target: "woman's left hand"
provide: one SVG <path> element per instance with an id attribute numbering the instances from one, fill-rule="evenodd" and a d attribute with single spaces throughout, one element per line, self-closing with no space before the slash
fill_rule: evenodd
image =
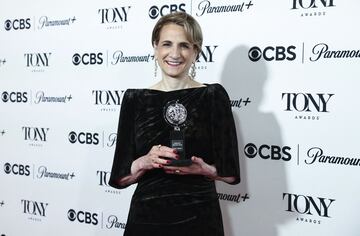
<path id="1" fill-rule="evenodd" d="M 216 178 L 217 175 L 215 167 L 204 162 L 202 158 L 193 156 L 191 159 L 193 163 L 189 166 L 180 167 L 174 166 L 163 166 L 164 171 L 169 174 L 184 175 L 202 175 L 211 178 Z"/>

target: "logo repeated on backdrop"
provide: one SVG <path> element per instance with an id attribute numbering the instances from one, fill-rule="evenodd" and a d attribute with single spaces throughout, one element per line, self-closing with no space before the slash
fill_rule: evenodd
<path id="1" fill-rule="evenodd" d="M 72 57 L 72 61 L 75 66 L 84 65 L 102 65 L 104 61 L 102 52 L 91 52 L 89 53 L 82 53 L 84 54 L 75 53 Z"/>
<path id="2" fill-rule="evenodd" d="M 75 176 L 74 172 L 70 173 L 71 172 L 61 172 L 49 171 L 47 166 L 42 165 L 37 168 L 37 172 L 36 177 L 39 179 L 48 179 L 67 180 L 72 180 Z"/>
<path id="3" fill-rule="evenodd" d="M 248 52 L 248 58 L 253 62 L 263 61 L 272 62 L 297 62 L 301 61 L 302 64 L 309 62 L 316 62 L 322 60 L 355 60 L 360 58 L 360 49 L 332 49 L 328 44 L 324 43 L 319 43 L 311 47 L 310 57 L 305 57 L 305 51 L 307 47 L 303 41 L 301 46 L 292 45 L 288 46 L 262 46 L 264 47 L 255 46 L 251 47 Z"/>
<path id="4" fill-rule="evenodd" d="M 154 56 L 149 54 L 143 55 L 127 55 L 121 50 L 117 50 L 114 52 L 109 54 L 112 55 L 109 59 L 111 65 L 116 65 L 120 63 L 133 63 L 148 62 L 152 61 L 149 59 L 152 59 L 153 61 Z"/>
<path id="5" fill-rule="evenodd" d="M 264 160 L 271 160 L 280 161 L 278 160 L 285 161 L 290 161 L 292 157 L 291 152 L 291 147 L 287 146 L 270 145 L 268 144 L 255 145 L 254 143 L 247 143 L 244 148 L 244 152 L 247 157 L 251 159 L 258 158 L 260 158 Z"/>
<path id="6" fill-rule="evenodd" d="M 28 98 L 28 92 L 18 92 L 10 91 L 12 92 L 6 91 L 5 91 L 1 93 L 1 101 L 5 103 L 26 103 L 29 101 Z"/>
<path id="7" fill-rule="evenodd" d="M 176 3 L 178 4 L 173 4 L 158 6 L 155 5 L 151 6 L 148 12 L 151 19 L 157 19 L 157 18 L 170 13 L 178 11 L 186 12 L 186 4 L 184 3 Z"/>
<path id="8" fill-rule="evenodd" d="M 248 56 L 251 61 L 256 62 L 262 59 L 266 61 L 294 61 L 296 58 L 296 46 L 292 45 L 288 46 L 268 46 L 261 49 L 260 47 L 256 46 L 254 46 L 249 49 Z"/>
<path id="9" fill-rule="evenodd" d="M 282 199 L 285 203 L 285 208 L 284 210 L 293 214 L 296 215 L 296 221 L 300 223 L 304 223 L 321 224 L 322 221 L 331 218 L 331 213 L 330 209 L 335 201 L 335 199 L 326 198 L 322 197 L 316 197 L 303 195 L 299 194 L 289 193 L 283 193 Z"/>
<path id="10" fill-rule="evenodd" d="M 70 209 L 67 214 L 68 219 L 72 222 L 80 223 L 84 224 L 93 225 L 98 225 L 99 221 L 98 216 L 99 218 L 99 214 L 82 210 L 74 211 L 76 210 Z"/>
<path id="11" fill-rule="evenodd" d="M 199 55 L 196 61 L 195 65 L 197 70 L 207 69 L 207 66 L 215 62 L 216 57 L 215 56 L 215 52 L 219 45 L 206 45 L 202 47 L 202 50 Z"/>
<path id="12" fill-rule="evenodd" d="M 129 18 L 129 12 L 131 8 L 131 6 L 123 6 L 121 7 L 106 8 L 98 9 L 98 11 L 97 11 L 99 19 L 100 24 L 106 27 L 106 29 L 122 29 L 124 24 L 124 23 L 128 22 Z"/>
<path id="13" fill-rule="evenodd" d="M 100 111 L 107 112 L 113 112 L 117 111 L 120 107 L 123 97 L 125 90 L 92 90 L 93 102 L 94 105 L 100 108 Z"/>
<path id="14" fill-rule="evenodd" d="M 312 165 L 315 164 L 331 166 L 335 165 L 342 166 L 360 166 L 360 158 L 350 157 L 346 156 L 342 156 L 331 154 L 324 152 L 323 148 L 317 147 L 312 147 L 307 150 L 305 160 L 304 162 L 308 165 Z"/>
<path id="15" fill-rule="evenodd" d="M 103 148 L 111 148 L 115 145 L 116 141 L 117 135 L 116 133 L 107 133 L 104 131 L 100 133 L 96 132 L 82 132 L 84 131 L 79 132 L 71 131 L 68 136 L 68 139 L 71 144 L 89 145 L 96 146 L 100 146 Z"/>
<path id="16" fill-rule="evenodd" d="M 24 53 L 24 57 L 25 63 L 26 68 L 31 69 L 31 72 L 43 72 L 50 66 L 49 61 L 52 55 L 51 51 L 46 53 Z"/>
<path id="17" fill-rule="evenodd" d="M 14 30 L 16 31 L 21 30 L 28 30 L 32 28 L 32 26 L 34 26 L 34 30 L 42 30 L 46 28 L 53 27 L 68 26 L 72 25 L 76 21 L 76 17 L 75 16 L 62 19 L 55 19 L 57 20 L 52 19 L 48 16 L 43 16 L 37 17 L 33 16 L 32 18 L 34 19 L 35 23 L 32 22 L 31 18 L 15 19 L 10 20 L 10 19 L 6 20 L 4 24 L 4 26 L 5 30 L 9 31 Z M 36 23 L 38 24 L 36 27 Z M 38 20 L 35 19 L 38 18 Z"/>
<path id="18" fill-rule="evenodd" d="M 5 163 L 4 166 L 4 172 L 9 175 L 22 176 L 30 176 L 31 172 L 30 167 L 30 165 L 16 163 L 16 164 Z"/>
<path id="19" fill-rule="evenodd" d="M 33 178 L 31 179 L 38 180 L 42 179 L 51 180 L 72 180 L 75 176 L 75 172 L 57 171 L 49 170 L 48 166 L 43 165 L 37 166 L 33 165 L 32 169 L 31 166 L 26 164 L 22 164 L 16 163 L 15 164 L 5 163 L 4 166 L 4 172 L 8 175 L 31 177 Z"/>
<path id="20" fill-rule="evenodd" d="M 291 7 L 290 9 L 293 11 L 300 12 L 300 16 L 302 17 L 317 16 L 325 16 L 328 9 L 335 7 L 335 0 L 289 0 Z"/>
<path id="21" fill-rule="evenodd" d="M 32 100 L 34 104 L 49 103 L 53 103 L 51 104 L 58 103 L 66 103 L 70 102 L 73 97 L 72 98 L 71 94 L 63 96 L 49 96 L 43 91 L 37 91 L 35 94 L 35 95 Z"/>
<path id="22" fill-rule="evenodd" d="M 32 25 L 31 19 L 29 18 L 20 18 L 18 19 L 9 19 L 4 22 L 4 27 L 6 31 L 14 30 L 16 31 L 23 30 L 27 30 L 31 29 Z"/>
<path id="23" fill-rule="evenodd" d="M 48 133 L 50 129 L 51 128 L 35 127 L 24 126 L 20 128 L 22 128 L 24 140 L 26 142 L 31 146 L 42 147 L 44 144 L 48 142 Z"/>
<path id="24" fill-rule="evenodd" d="M 7 132 L 3 129 L 1 130 L 0 128 L 0 137 L 3 137 L 6 133 Z"/>
<path id="25" fill-rule="evenodd" d="M 58 20 L 60 19 L 54 20 L 47 16 L 41 16 L 38 21 L 38 24 L 37 29 L 39 29 L 39 30 L 51 27 L 68 26 L 72 25 L 76 21 L 76 17 L 75 16 L 63 19 Z"/>
<path id="26" fill-rule="evenodd" d="M 337 49 L 333 50 L 329 48 L 328 44 L 324 43 L 319 43 L 314 46 L 313 47 L 311 51 L 312 56 L 308 59 L 312 62 L 316 62 L 320 60 L 337 60 L 335 59 L 343 60 L 348 59 L 346 60 L 354 59 L 356 59 L 355 60 L 360 58 L 360 50 L 358 49 Z"/>
<path id="27" fill-rule="evenodd" d="M 221 14 L 238 13 L 242 13 L 246 11 L 247 11 L 254 6 L 254 5 L 253 1 L 243 1 L 245 2 L 234 1 L 234 4 L 222 5 L 216 5 L 219 4 L 218 1 L 201 0 L 198 4 L 194 3 L 195 7 L 194 12 L 196 16 L 200 17 L 204 15 L 211 14 Z"/>
<path id="28" fill-rule="evenodd" d="M 111 187 L 108 183 L 110 179 L 111 172 L 107 171 L 99 170 L 97 171 L 96 172 L 96 176 L 98 179 L 98 186 L 102 186 L 100 187 L 105 188 L 105 192 L 107 193 L 116 194 L 120 194 L 121 192 L 121 191 Z"/>
<path id="29" fill-rule="evenodd" d="M 98 66 L 105 65 L 106 67 L 110 66 L 114 66 L 125 63 L 148 63 L 153 61 L 154 56 L 149 53 L 137 55 L 133 55 L 125 53 L 121 50 L 117 50 L 113 51 L 109 50 L 104 51 L 106 52 L 97 52 L 85 53 L 79 54 L 81 53 L 75 53 L 72 57 L 72 63 L 76 66 Z"/>
<path id="30" fill-rule="evenodd" d="M 34 91 L 36 92 L 31 91 L 21 92 L 5 91 L 1 93 L 1 101 L 5 103 L 23 103 L 36 104 L 36 105 L 41 104 L 48 103 L 46 104 L 52 103 L 50 104 L 61 103 L 66 103 L 70 102 L 73 98 L 71 94 L 67 95 L 59 96 L 51 96 L 47 94 L 47 92 L 41 90 L 39 91 Z"/>
<path id="31" fill-rule="evenodd" d="M 218 191 L 217 196 L 218 194 L 218 199 L 223 201 L 227 201 L 239 203 L 244 202 L 248 199 L 250 199 L 248 193 L 244 194 L 239 193 L 239 194 L 220 193 Z"/>
<path id="32" fill-rule="evenodd" d="M 231 106 L 232 108 L 236 108 L 240 109 L 248 106 L 249 104 L 250 106 L 251 101 L 249 97 L 245 98 L 242 98 L 234 100 L 230 100 Z"/>
<path id="33" fill-rule="evenodd" d="M 281 93 L 281 99 L 284 105 L 284 111 L 288 113 L 293 114 L 295 119 L 302 120 L 320 120 L 320 115 L 329 114 L 331 109 L 331 103 L 329 104 L 330 100 L 335 94 L 325 93 Z"/>
<path id="34" fill-rule="evenodd" d="M 67 213 L 67 217 L 69 221 L 76 223 L 88 225 L 92 227 L 100 227 L 101 229 L 116 230 L 124 230 L 126 225 L 126 223 L 120 221 L 118 216 L 117 216 L 113 214 L 107 214 L 103 212 L 94 212 L 82 210 L 79 210 L 69 209 Z"/>
<path id="35" fill-rule="evenodd" d="M 23 213 L 29 216 L 28 219 L 34 221 L 41 221 L 46 218 L 47 210 L 49 203 L 24 199 L 21 199 L 21 203 L 22 213 Z"/>

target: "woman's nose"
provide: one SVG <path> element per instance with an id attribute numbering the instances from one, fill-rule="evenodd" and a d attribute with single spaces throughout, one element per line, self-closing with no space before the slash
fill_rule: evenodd
<path id="1" fill-rule="evenodd" d="M 171 49 L 170 56 L 173 58 L 179 58 L 180 56 L 180 51 L 179 47 L 175 46 L 174 45 Z"/>

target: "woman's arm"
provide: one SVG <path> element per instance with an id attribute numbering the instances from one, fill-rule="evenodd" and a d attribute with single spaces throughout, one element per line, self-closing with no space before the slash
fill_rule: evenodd
<path id="1" fill-rule="evenodd" d="M 165 146 L 158 145 L 152 147 L 150 151 L 145 155 L 138 158 L 132 162 L 130 174 L 115 181 L 121 186 L 127 186 L 136 183 L 140 177 L 144 175 L 148 170 L 155 169 L 163 168 L 163 166 L 172 162 L 163 158 L 165 157 L 175 159 L 179 158 L 178 157 L 176 150 Z"/>

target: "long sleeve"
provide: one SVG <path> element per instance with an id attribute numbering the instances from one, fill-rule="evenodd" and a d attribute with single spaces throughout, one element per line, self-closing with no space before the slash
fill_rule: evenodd
<path id="1" fill-rule="evenodd" d="M 134 120 L 134 112 L 135 108 L 134 97 L 134 92 L 130 90 L 126 90 L 122 101 L 119 119 L 117 134 L 117 138 L 114 156 L 109 185 L 115 188 L 124 188 L 128 186 L 121 186 L 117 184 L 117 180 L 130 174 L 131 168 L 132 163 L 135 158 L 135 154 L 134 127 L 135 129 Z"/>
<path id="2" fill-rule="evenodd" d="M 223 177 L 235 177 L 235 181 L 230 184 L 236 184 L 240 182 L 240 172 L 239 159 L 237 138 L 235 125 L 233 116 L 229 97 L 225 89 L 219 84 L 215 84 L 214 89 L 212 95 L 212 105 L 211 118 L 213 153 L 214 162 L 216 167 L 218 176 Z"/>

